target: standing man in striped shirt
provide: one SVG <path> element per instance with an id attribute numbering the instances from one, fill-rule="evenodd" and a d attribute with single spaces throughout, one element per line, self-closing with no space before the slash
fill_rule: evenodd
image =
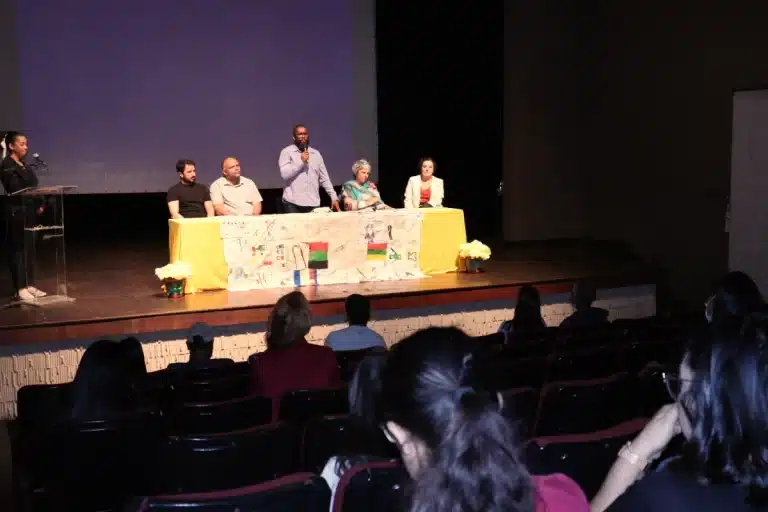
<path id="1" fill-rule="evenodd" d="M 306 126 L 299 124 L 294 127 L 293 134 L 294 143 L 284 148 L 280 153 L 279 162 L 280 173 L 284 183 L 284 189 L 282 199 L 284 213 L 307 213 L 320 206 L 320 200 L 319 189 L 321 185 L 331 198 L 333 210 L 340 211 L 338 197 L 334 189 L 320 152 L 309 146 L 309 136 Z"/>

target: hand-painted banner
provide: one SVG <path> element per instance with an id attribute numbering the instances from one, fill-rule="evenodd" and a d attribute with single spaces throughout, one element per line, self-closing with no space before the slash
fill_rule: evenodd
<path id="1" fill-rule="evenodd" d="M 251 217 L 223 217 L 221 223 L 221 235 L 224 241 L 225 257 L 229 269 L 228 290 L 242 290 L 407 279 L 423 278 L 419 265 L 422 213 L 411 210 L 388 210 L 390 211 L 274 215 Z"/>

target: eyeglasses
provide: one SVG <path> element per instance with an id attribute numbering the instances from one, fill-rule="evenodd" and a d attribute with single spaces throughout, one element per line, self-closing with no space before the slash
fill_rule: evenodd
<path id="1" fill-rule="evenodd" d="M 682 391 L 682 384 L 686 382 L 691 382 L 687 379 L 682 379 L 678 374 L 670 372 L 663 372 L 662 377 L 666 388 L 671 398 L 676 401 L 678 400 Z"/>

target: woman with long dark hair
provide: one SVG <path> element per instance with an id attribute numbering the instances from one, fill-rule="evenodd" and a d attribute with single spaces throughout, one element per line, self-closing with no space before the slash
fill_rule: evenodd
<path id="1" fill-rule="evenodd" d="M 751 277 L 742 271 L 731 271 L 715 283 L 714 292 L 705 305 L 705 318 L 713 330 L 724 333 L 738 331 L 741 327 L 745 317 L 751 313 L 759 311 L 765 308 L 765 303 L 757 285 Z"/>
<path id="2" fill-rule="evenodd" d="M 493 512 L 498 511 L 585 511 L 589 508 L 583 493 L 575 483 L 563 475 L 541 477 L 531 476 L 519 458 L 512 427 L 501 413 L 502 401 L 500 395 L 486 385 L 485 377 L 488 373 L 474 353 L 476 346 L 466 334 L 456 328 L 431 328 L 416 333 L 392 347 L 381 369 L 379 386 L 375 400 L 375 421 L 399 450 L 406 468 L 413 479 L 413 486 L 409 501 L 409 510 L 422 512 L 439 511 Z"/>
<path id="3" fill-rule="evenodd" d="M 121 416 L 133 413 L 138 409 L 136 395 L 126 367 L 125 350 L 119 343 L 109 340 L 100 340 L 91 344 L 85 351 L 79 363 L 73 383 L 73 404 L 71 419 L 78 421 L 103 420 L 115 419 Z"/>
<path id="4" fill-rule="evenodd" d="M 524 285 L 519 290 L 513 318 L 502 323 L 499 329 L 505 336 L 505 343 L 514 339 L 521 340 L 530 340 L 544 335 L 547 331 L 547 327 L 541 313 L 541 300 L 539 292 L 533 285 Z"/>
<path id="5" fill-rule="evenodd" d="M 665 374 L 665 381 L 674 403 L 664 406 L 633 441 L 624 446 L 592 504 L 592 510 L 631 511 L 727 511 L 731 512 L 768 510 L 768 317 L 763 314 L 748 318 L 740 331 L 699 333 L 687 347 L 678 372 Z M 645 467 L 662 453 L 672 438 L 681 433 L 686 439 L 680 458 L 669 461 L 661 470 L 642 476 Z"/>

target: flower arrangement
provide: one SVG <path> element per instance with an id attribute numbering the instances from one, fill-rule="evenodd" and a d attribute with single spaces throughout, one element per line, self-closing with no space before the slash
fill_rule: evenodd
<path id="1" fill-rule="evenodd" d="M 192 268 L 190 264 L 179 262 L 175 262 L 159 268 L 155 269 L 156 276 L 161 280 L 182 280 L 191 277 L 192 273 Z"/>
<path id="2" fill-rule="evenodd" d="M 192 276 L 192 268 L 190 264 L 179 262 L 175 262 L 159 268 L 155 268 L 155 274 L 163 283 L 163 290 L 168 298 L 177 298 L 184 296 L 185 280 Z"/>
<path id="3" fill-rule="evenodd" d="M 465 262 L 467 272 L 482 272 L 481 266 L 481 262 L 490 259 L 491 251 L 489 247 L 477 240 L 471 241 L 473 242 L 461 244 L 459 250 L 459 255 Z"/>
<path id="4" fill-rule="evenodd" d="M 461 258 L 478 260 L 486 260 L 490 259 L 491 251 L 489 247 L 477 240 L 474 240 L 470 243 L 465 243 L 460 245 L 459 251 L 459 255 Z"/>

